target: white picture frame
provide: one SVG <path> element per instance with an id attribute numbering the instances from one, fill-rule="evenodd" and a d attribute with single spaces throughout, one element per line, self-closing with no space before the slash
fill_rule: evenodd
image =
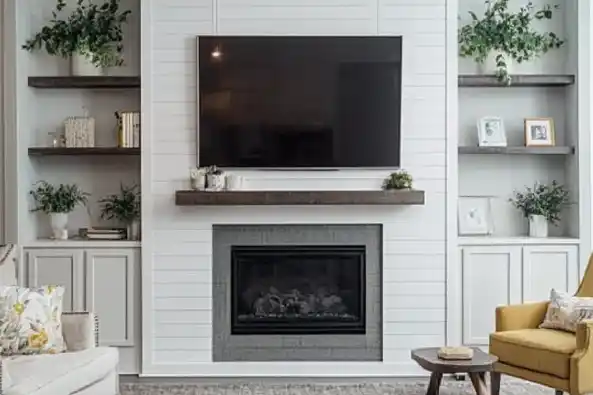
<path id="1" fill-rule="evenodd" d="M 493 233 L 493 229 L 490 198 L 481 196 L 460 196 L 458 203 L 458 232 L 459 236 L 465 236 L 490 235 Z"/>
<path id="2" fill-rule="evenodd" d="M 524 120 L 525 130 L 525 146 L 555 146 L 555 132 L 554 123 L 552 118 L 527 118 Z"/>
<path id="3" fill-rule="evenodd" d="M 478 133 L 478 145 L 482 147 L 506 147 L 507 143 L 506 132 L 503 119 L 495 116 L 487 116 L 479 119 L 477 123 Z"/>

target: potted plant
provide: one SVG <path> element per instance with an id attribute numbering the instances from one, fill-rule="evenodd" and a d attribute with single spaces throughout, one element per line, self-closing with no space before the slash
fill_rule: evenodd
<path id="1" fill-rule="evenodd" d="M 131 10 L 119 11 L 119 0 L 107 0 L 102 3 L 93 2 L 89 0 L 77 0 L 76 9 L 72 11 L 66 19 L 57 19 L 64 12 L 67 5 L 65 0 L 57 0 L 57 5 L 48 24 L 44 27 L 23 45 L 24 50 L 33 51 L 44 48 L 48 54 L 71 58 L 72 74 L 77 76 L 84 75 L 101 75 L 102 68 L 122 65 L 123 38 L 122 25 L 126 22 Z"/>
<path id="2" fill-rule="evenodd" d="M 129 240 L 139 240 L 140 236 L 140 225 L 139 221 L 141 213 L 141 200 L 139 187 L 135 185 L 128 187 L 121 185 L 119 194 L 113 194 L 103 198 L 98 202 L 102 205 L 101 210 L 101 218 L 107 220 L 116 219 L 127 227 L 127 236 Z"/>
<path id="3" fill-rule="evenodd" d="M 72 212 L 78 205 L 86 205 L 89 194 L 81 190 L 76 184 L 68 185 L 61 184 L 57 187 L 45 181 L 39 181 L 34 185 L 34 189 L 30 191 L 36 206 L 32 211 L 41 211 L 49 215 L 53 236 L 56 239 L 68 239 L 68 234 L 67 229 L 68 213 Z"/>
<path id="4" fill-rule="evenodd" d="M 513 61 L 520 63 L 527 62 L 546 53 L 551 49 L 560 47 L 565 43 L 554 32 L 539 33 L 532 25 L 534 20 L 552 19 L 554 10 L 559 9 L 557 5 L 545 5 L 537 10 L 531 0 L 517 12 L 511 12 L 508 8 L 509 0 L 485 0 L 486 10 L 481 19 L 473 12 L 469 12 L 472 19 L 470 23 L 461 27 L 458 32 L 459 52 L 460 56 L 472 58 L 479 64 L 484 66 L 483 74 L 495 74 L 499 81 L 511 85 L 510 68 Z"/>
<path id="5" fill-rule="evenodd" d="M 206 187 L 208 190 L 219 191 L 225 189 L 226 179 L 224 172 L 216 166 L 214 165 L 206 168 Z"/>
<path id="6" fill-rule="evenodd" d="M 403 170 L 398 171 L 390 174 L 383 182 L 383 186 L 382 186 L 384 190 L 395 190 L 412 189 L 413 179 L 411 175 L 407 171 Z"/>
<path id="7" fill-rule="evenodd" d="M 548 237 L 548 223 L 556 224 L 560 219 L 560 214 L 562 210 L 568 203 L 568 191 L 561 185 L 554 181 L 549 185 L 541 184 L 537 184 L 532 188 L 526 188 L 526 192 L 514 192 L 514 198 L 510 199 L 514 206 L 522 211 L 524 216 L 529 219 L 529 237 Z"/>

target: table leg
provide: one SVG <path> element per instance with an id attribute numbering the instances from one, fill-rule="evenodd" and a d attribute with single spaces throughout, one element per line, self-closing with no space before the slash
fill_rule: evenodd
<path id="1" fill-rule="evenodd" d="M 430 380 L 426 395 L 438 395 L 443 373 L 434 372 L 432 374 L 431 372 Z"/>
<path id="2" fill-rule="evenodd" d="M 469 376 L 474 388 L 477 395 L 489 395 L 488 392 L 488 388 L 485 381 L 485 374 L 483 373 L 469 373 Z"/>

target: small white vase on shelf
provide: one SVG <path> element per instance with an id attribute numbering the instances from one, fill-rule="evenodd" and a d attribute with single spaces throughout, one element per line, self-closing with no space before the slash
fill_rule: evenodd
<path id="1" fill-rule="evenodd" d="M 223 172 L 223 174 L 208 174 L 207 177 L 207 190 L 212 191 L 221 191 L 225 189 L 226 185 L 226 176 Z"/>
<path id="2" fill-rule="evenodd" d="M 74 76 L 101 76 L 103 71 L 101 67 L 98 67 L 92 63 L 92 57 L 86 55 L 80 54 L 73 54 L 71 57 L 71 74 Z"/>
<path id="3" fill-rule="evenodd" d="M 68 232 L 67 228 L 68 218 L 68 213 L 49 213 L 50 226 L 51 226 L 53 238 L 59 240 L 64 240 L 68 239 Z"/>
<path id="4" fill-rule="evenodd" d="M 542 215 L 529 215 L 529 237 L 544 238 L 548 237 L 548 221 L 546 217 Z"/>
<path id="5" fill-rule="evenodd" d="M 502 54 L 504 57 L 508 74 L 512 74 L 513 59 L 507 54 L 503 53 L 500 51 L 491 51 L 488 56 L 483 63 L 478 64 L 478 69 L 480 74 L 487 75 L 495 75 L 498 69 L 497 64 L 497 57 Z"/>
<path id="6" fill-rule="evenodd" d="M 135 241 L 140 240 L 140 220 L 136 220 L 127 225 L 127 239 L 130 240 Z"/>

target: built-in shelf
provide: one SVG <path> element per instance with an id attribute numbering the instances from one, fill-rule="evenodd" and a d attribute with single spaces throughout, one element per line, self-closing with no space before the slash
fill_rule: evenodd
<path id="1" fill-rule="evenodd" d="M 462 246 L 481 245 L 561 245 L 577 245 L 581 242 L 578 238 L 560 237 L 537 238 L 524 236 L 508 237 L 482 236 L 472 237 L 474 236 L 463 236 L 458 238 L 458 244 Z"/>
<path id="2" fill-rule="evenodd" d="M 225 206 L 280 205 L 423 205 L 425 200 L 424 191 L 415 190 L 399 191 L 365 190 L 349 191 L 345 190 L 325 191 L 229 191 L 217 192 L 186 190 L 176 191 L 175 201 L 177 206 Z"/>
<path id="3" fill-rule="evenodd" d="M 66 240 L 44 239 L 39 239 L 24 243 L 24 247 L 37 248 L 102 248 L 118 248 L 141 247 L 141 241 L 119 240 L 91 240 L 76 238 Z"/>
<path id="4" fill-rule="evenodd" d="M 557 87 L 573 85 L 575 82 L 575 75 L 547 75 L 511 75 L 511 83 L 510 87 Z M 502 83 L 493 75 L 458 75 L 458 85 L 461 87 L 509 87 L 509 85 Z"/>
<path id="5" fill-rule="evenodd" d="M 29 156 L 136 156 L 140 155 L 140 148 L 101 147 L 74 147 L 70 148 L 62 147 L 30 147 L 28 151 Z"/>
<path id="6" fill-rule="evenodd" d="M 461 145 L 458 149 L 459 154 L 491 154 L 514 155 L 569 155 L 574 154 L 574 147 L 560 146 L 519 146 L 497 147 L 462 146 Z"/>
<path id="7" fill-rule="evenodd" d="M 28 78 L 28 84 L 30 87 L 47 89 L 111 89 L 134 88 L 140 88 L 141 82 L 140 77 L 134 76 L 37 76 Z"/>

